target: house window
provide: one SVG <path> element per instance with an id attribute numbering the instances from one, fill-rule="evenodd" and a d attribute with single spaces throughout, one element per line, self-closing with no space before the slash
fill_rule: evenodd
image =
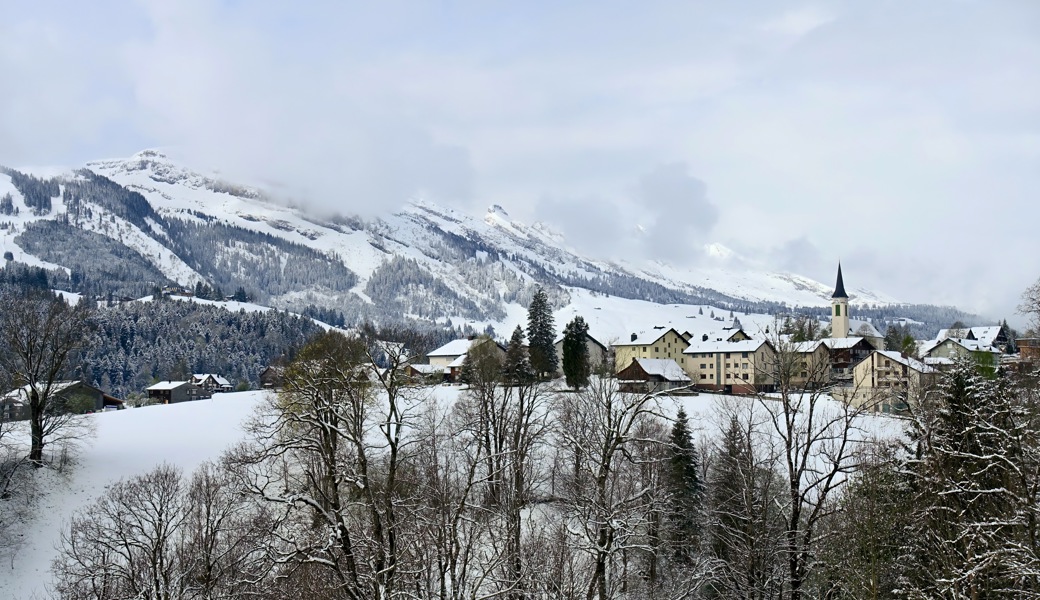
<path id="1" fill-rule="evenodd" d="M 743 363 L 742 368 L 746 370 L 747 369 L 749 368 L 749 364 L 747 363 Z"/>
<path id="2" fill-rule="evenodd" d="M 701 363 L 700 365 L 700 369 L 705 369 L 707 368 L 706 363 Z"/>
<path id="3" fill-rule="evenodd" d="M 733 376 L 729 373 L 726 374 L 726 379 L 729 379 Z"/>
<path id="4" fill-rule="evenodd" d="M 742 377 L 744 381 L 745 380 L 748 380 L 748 374 L 744 373 Z"/>
<path id="5" fill-rule="evenodd" d="M 648 351 L 647 350 L 647 347 L 643 347 L 642 350 L 644 352 Z"/>
<path id="6" fill-rule="evenodd" d="M 714 375 L 713 374 L 709 374 L 709 379 L 713 379 L 714 377 Z"/>
<path id="7" fill-rule="evenodd" d="M 742 358 L 748 358 L 748 352 L 742 352 Z"/>
<path id="8" fill-rule="evenodd" d="M 725 363 L 725 368 L 729 369 L 730 367 L 730 363 L 726 362 L 728 363 Z"/>
<path id="9" fill-rule="evenodd" d="M 725 357 L 728 359 L 731 357 L 731 353 L 726 353 Z"/>
<path id="10" fill-rule="evenodd" d="M 659 353 L 659 350 L 657 346 L 655 346 L 654 349 L 654 353 Z"/>
<path id="11" fill-rule="evenodd" d="M 707 375 L 705 374 L 701 374 L 700 377 L 700 379 L 704 380 L 707 379 Z"/>

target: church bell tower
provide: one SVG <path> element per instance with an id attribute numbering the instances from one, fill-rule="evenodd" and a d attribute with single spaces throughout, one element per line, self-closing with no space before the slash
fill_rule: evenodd
<path id="1" fill-rule="evenodd" d="M 832 296 L 832 310 L 831 333 L 831 338 L 846 338 L 849 334 L 850 324 L 848 310 L 848 296 L 844 287 L 841 266 L 839 262 L 835 290 Z"/>

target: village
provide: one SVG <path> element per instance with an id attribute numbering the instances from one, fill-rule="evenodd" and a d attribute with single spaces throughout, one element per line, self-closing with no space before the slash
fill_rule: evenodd
<path id="1" fill-rule="evenodd" d="M 907 402 L 933 388 L 941 371 L 953 367 L 958 360 L 970 360 L 990 374 L 999 367 L 1021 371 L 1040 361 L 1040 338 L 1013 338 L 1005 325 L 940 329 L 934 339 L 914 340 L 914 349 L 886 347 L 885 336 L 869 321 L 853 319 L 840 265 L 831 302 L 830 336 L 801 341 L 778 328 L 745 328 L 737 316 L 715 329 L 691 331 L 660 325 L 630 335 L 628 339 L 605 343 L 586 333 L 586 347 L 591 364 L 605 367 L 599 370 L 615 376 L 622 391 L 641 393 L 693 394 L 703 392 L 739 395 L 770 394 L 783 385 L 789 390 L 827 390 L 833 397 L 873 412 L 902 414 L 907 408 Z M 458 382 L 469 351 L 476 344 L 490 343 L 503 358 L 506 347 L 485 337 L 455 340 L 427 354 L 427 364 L 410 364 L 411 374 L 431 381 Z M 563 336 L 555 340 L 556 356 L 563 356 Z M 556 375 L 563 377 L 562 363 Z"/>
<path id="2" fill-rule="evenodd" d="M 585 332 L 585 347 L 592 372 L 616 378 L 621 392 L 684 395 L 702 392 L 732 395 L 753 395 L 798 390 L 825 390 L 835 398 L 876 413 L 905 413 L 909 401 L 933 388 L 940 372 L 953 366 L 959 360 L 970 360 L 990 374 L 999 367 L 1021 371 L 1040 361 L 1040 338 L 1013 338 L 1005 325 L 940 329 L 934 339 L 914 340 L 913 347 L 887 348 L 885 337 L 871 322 L 854 318 L 839 264 L 831 305 L 829 328 L 811 326 L 825 335 L 807 340 L 783 331 L 783 325 L 746 327 L 736 315 L 725 321 L 710 320 L 718 327 L 681 331 L 674 326 L 653 324 L 649 329 L 632 333 L 625 339 L 604 342 Z M 487 344 L 503 359 L 507 347 L 486 335 L 454 340 L 404 363 L 407 376 L 424 384 L 461 384 L 467 357 L 476 345 Z M 185 379 L 159 381 L 146 388 L 138 404 L 170 404 L 207 399 L 236 388 L 227 378 L 215 373 L 196 373 Z M 70 380 L 56 382 L 50 392 L 71 412 L 87 413 L 122 409 L 127 403 L 86 382 Z M 0 416 L 6 420 L 27 419 L 28 385 L 0 396 Z M 282 387 L 285 366 L 271 365 L 258 375 L 261 388 L 277 390 Z M 559 334 L 554 342 L 556 357 L 563 357 L 564 336 Z M 555 376 L 564 376 L 562 358 Z"/>

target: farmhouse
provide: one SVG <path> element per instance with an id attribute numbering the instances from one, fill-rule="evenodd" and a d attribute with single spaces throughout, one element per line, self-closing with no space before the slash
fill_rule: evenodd
<path id="1" fill-rule="evenodd" d="M 608 349 L 601 343 L 586 332 L 585 337 L 585 345 L 588 352 L 589 364 L 593 370 L 604 364 L 608 357 Z M 559 364 L 557 371 L 557 376 L 563 376 L 563 345 L 564 337 L 562 334 L 554 341 L 554 345 Z"/>
<path id="2" fill-rule="evenodd" d="M 51 391 L 52 398 L 57 400 L 52 406 L 60 408 L 66 412 L 93 412 L 105 410 L 123 409 L 123 402 L 97 388 L 80 381 L 57 381 L 52 384 Z M 28 410 L 30 393 L 30 386 L 26 385 L 10 391 L 0 397 L 0 421 L 9 420 L 20 420 L 29 418 Z"/>
<path id="3" fill-rule="evenodd" d="M 691 383 L 691 379 L 675 361 L 670 359 L 656 359 L 634 358 L 629 366 L 617 373 L 620 391 L 635 393 L 650 393 L 661 392 L 689 387 Z"/>
<path id="4" fill-rule="evenodd" d="M 169 404 L 211 398 L 212 394 L 208 391 L 195 385 L 190 381 L 163 381 L 147 388 L 146 389 L 149 398 L 163 404 Z"/>

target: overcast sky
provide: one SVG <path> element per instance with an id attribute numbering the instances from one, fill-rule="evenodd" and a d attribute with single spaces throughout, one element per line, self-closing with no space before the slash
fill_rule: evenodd
<path id="1" fill-rule="evenodd" d="M 564 233 L 573 245 L 603 257 L 641 256 L 679 263 L 693 262 L 704 243 L 720 242 L 753 259 L 830 283 L 839 257 L 849 285 L 874 288 L 904 300 L 949 303 L 992 316 L 1012 318 L 1020 293 L 1040 275 L 1040 3 L 986 1 L 754 2 L 400 2 L 162 1 L 0 2 L 0 163 L 12 165 L 75 165 L 161 145 L 194 164 L 216 167 L 230 175 L 273 184 L 295 198 L 340 211 L 373 215 L 419 195 L 480 214 L 490 203 L 503 205 L 515 219 L 545 221 Z"/>

